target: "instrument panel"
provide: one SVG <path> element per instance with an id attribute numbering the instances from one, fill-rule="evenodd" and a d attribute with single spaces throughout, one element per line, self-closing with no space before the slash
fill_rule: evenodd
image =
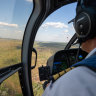
<path id="1" fill-rule="evenodd" d="M 78 49 L 72 49 L 68 50 L 62 50 L 57 52 L 54 56 L 53 69 L 52 74 L 54 74 L 63 70 L 70 67 L 71 66 L 77 62 L 78 62 L 84 59 L 88 53 L 85 52 L 80 49 L 79 52 L 80 53 L 78 53 Z M 77 52 L 78 54 L 78 55 L 77 57 Z"/>

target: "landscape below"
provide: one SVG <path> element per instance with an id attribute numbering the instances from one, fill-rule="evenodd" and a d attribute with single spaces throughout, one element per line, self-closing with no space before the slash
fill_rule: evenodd
<path id="1" fill-rule="evenodd" d="M 66 44 L 66 43 L 49 42 L 40 42 L 36 41 L 34 44 L 34 47 L 37 51 L 38 55 L 37 64 L 36 68 L 32 70 L 32 80 L 34 92 L 34 96 L 41 96 L 43 92 L 42 83 L 44 83 L 39 81 L 38 71 L 38 67 L 42 66 L 43 65 L 45 66 L 47 61 L 50 56 L 51 56 L 56 52 L 60 50 L 63 50 Z M 11 65 L 16 64 L 21 62 L 21 49 L 22 41 L 20 40 L 4 39 L 0 39 L 0 68 L 1 68 Z M 18 73 L 15 73 L 15 74 L 3 82 L 0 87 L 0 96 L 22 96 L 21 88 L 20 87 Z M 33 53 L 32 60 L 33 60 L 32 63 L 34 60 L 34 55 Z"/>

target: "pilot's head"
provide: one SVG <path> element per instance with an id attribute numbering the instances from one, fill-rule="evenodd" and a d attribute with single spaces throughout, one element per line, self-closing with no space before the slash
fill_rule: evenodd
<path id="1" fill-rule="evenodd" d="M 76 16 L 74 21 L 74 25 L 76 32 L 79 43 L 81 43 L 81 46 L 83 50 L 89 53 L 90 51 L 96 47 L 96 0 L 78 0 L 78 2 L 76 10 Z"/>

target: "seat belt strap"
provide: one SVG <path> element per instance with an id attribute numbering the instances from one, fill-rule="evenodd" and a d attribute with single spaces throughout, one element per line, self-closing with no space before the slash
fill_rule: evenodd
<path id="1" fill-rule="evenodd" d="M 63 75 L 75 68 L 81 66 L 85 66 L 92 70 L 96 72 L 96 55 L 92 56 L 77 63 L 72 65 L 71 67 L 56 74 L 50 77 L 50 81 L 51 79 L 53 83 L 54 82 Z"/>

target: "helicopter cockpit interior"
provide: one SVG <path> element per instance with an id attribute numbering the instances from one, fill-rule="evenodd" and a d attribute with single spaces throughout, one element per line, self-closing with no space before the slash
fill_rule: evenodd
<path id="1" fill-rule="evenodd" d="M 73 29 L 73 24 L 67 24 L 73 22 L 73 19 L 75 15 L 77 0 L 20 0 L 18 1 L 14 0 L 10 0 L 11 3 L 12 1 L 12 7 L 9 2 L 5 0 L 1 0 L 0 7 L 1 5 L 0 10 L 2 13 L 0 16 L 0 47 L 1 56 L 0 63 L 1 63 L 0 68 L 0 82 L 1 86 L 0 88 L 1 92 L 0 95 L 3 96 L 4 92 L 9 96 L 41 96 L 44 91 L 46 83 L 50 79 L 51 76 L 68 68 L 77 62 L 81 61 L 82 60 L 86 57 L 87 53 L 82 50 L 81 49 L 77 41 L 77 39 L 74 28 Z M 17 78 L 18 76 L 18 81 L 19 83 L 17 85 Z M 1 10 L 2 8 L 6 14 Z M 11 18 L 7 20 L 6 18 Z M 17 72 L 19 74 L 14 74 Z M 10 14 L 7 12 L 11 12 Z M 8 77 L 12 77 L 11 79 Z"/>

